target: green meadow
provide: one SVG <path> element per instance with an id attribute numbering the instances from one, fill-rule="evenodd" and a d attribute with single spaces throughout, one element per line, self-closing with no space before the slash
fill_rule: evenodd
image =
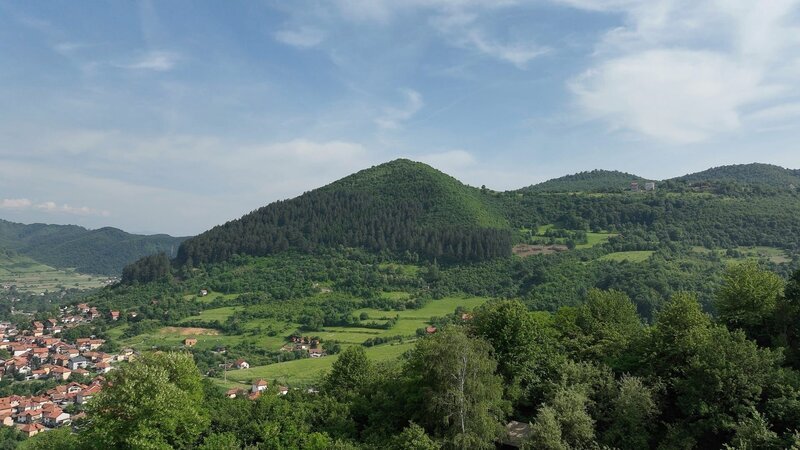
<path id="1" fill-rule="evenodd" d="M 9 256 L 0 254 L 0 284 L 14 284 L 19 291 L 38 293 L 49 291 L 58 291 L 62 288 L 92 289 L 103 286 L 103 281 L 108 277 L 81 274 L 69 269 L 60 270 L 37 262 L 30 258 L 19 255 Z"/>
<path id="2" fill-rule="evenodd" d="M 231 371 L 227 373 L 228 383 L 220 382 L 228 386 L 239 386 L 243 383 L 249 385 L 251 381 L 262 378 L 269 381 L 274 381 L 292 386 L 308 385 L 317 382 L 323 373 L 328 370 L 337 359 L 338 355 L 319 358 L 310 358 L 254 367 L 247 369 Z M 403 343 L 389 344 L 367 348 L 366 353 L 372 362 L 379 362 L 395 360 L 413 347 L 412 341 Z"/>

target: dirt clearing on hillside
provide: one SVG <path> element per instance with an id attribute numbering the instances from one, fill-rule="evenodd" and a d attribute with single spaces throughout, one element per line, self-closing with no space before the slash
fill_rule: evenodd
<path id="1" fill-rule="evenodd" d="M 552 254 L 567 251 L 568 247 L 565 245 L 539 245 L 519 244 L 512 247 L 512 254 L 522 257 L 543 254 Z"/>
<path id="2" fill-rule="evenodd" d="M 187 327 L 165 327 L 160 330 L 160 334 L 167 334 L 190 335 L 218 335 L 220 334 L 218 330 L 211 329 L 207 328 Z"/>

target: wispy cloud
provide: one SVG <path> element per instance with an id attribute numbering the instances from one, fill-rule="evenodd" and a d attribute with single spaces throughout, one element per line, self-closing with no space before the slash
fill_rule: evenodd
<path id="1" fill-rule="evenodd" d="M 620 0 L 589 2 L 582 0 L 562 0 L 568 4 L 582 9 L 620 12 L 626 17 L 626 25 L 609 31 L 596 47 L 595 61 L 591 68 L 567 83 L 586 115 L 606 121 L 613 129 L 628 130 L 666 142 L 680 144 L 704 141 L 746 128 L 750 119 L 764 120 L 783 117 L 794 108 L 781 108 L 782 104 L 795 102 L 800 93 L 796 82 L 800 74 L 797 62 L 800 57 L 800 29 L 797 0 L 752 3 L 744 1 L 716 2 L 688 2 L 677 0 L 663 0 L 656 5 Z"/>
<path id="2" fill-rule="evenodd" d="M 47 201 L 34 205 L 34 208 L 44 211 L 54 213 L 62 213 L 74 215 L 97 215 L 106 217 L 111 215 L 108 211 L 102 210 L 98 210 L 84 206 L 77 207 L 66 204 L 58 204 L 52 201 Z"/>
<path id="3" fill-rule="evenodd" d="M 279 31 L 274 34 L 274 38 L 280 42 L 289 45 L 302 48 L 309 48 L 314 47 L 321 43 L 324 39 L 325 35 L 320 29 L 308 26 L 304 26 L 296 29 L 287 29 Z"/>
<path id="4" fill-rule="evenodd" d="M 32 203 L 29 199 L 23 198 L 18 199 L 3 199 L 0 202 L 0 208 L 7 209 L 19 209 L 31 207 Z"/>
<path id="5" fill-rule="evenodd" d="M 405 105 L 401 107 L 385 107 L 380 117 L 375 119 L 375 123 L 380 127 L 386 129 L 396 129 L 401 127 L 403 123 L 410 119 L 423 108 L 424 104 L 422 95 L 417 91 L 410 89 L 403 89 L 402 92 L 405 98 Z"/>
<path id="6" fill-rule="evenodd" d="M 471 44 L 480 52 L 491 57 L 510 63 L 521 69 L 525 68 L 530 61 L 551 51 L 549 48 L 531 43 L 514 42 L 512 43 L 504 43 L 488 38 L 481 32 L 477 30 L 472 30 L 467 33 L 467 40 Z"/>
<path id="7" fill-rule="evenodd" d="M 107 217 L 111 214 L 105 210 L 99 210 L 85 206 L 78 207 L 67 204 L 58 204 L 53 201 L 47 201 L 39 203 L 35 203 L 26 198 L 21 198 L 17 199 L 2 199 L 0 202 L 0 209 L 11 209 L 15 210 L 32 209 L 52 213 L 62 213 L 74 215 L 94 215 Z"/>
<path id="8" fill-rule="evenodd" d="M 118 67 L 135 70 L 149 70 L 162 72 L 172 70 L 181 58 L 176 52 L 162 51 L 150 51 L 131 61 L 123 64 L 118 64 Z"/>

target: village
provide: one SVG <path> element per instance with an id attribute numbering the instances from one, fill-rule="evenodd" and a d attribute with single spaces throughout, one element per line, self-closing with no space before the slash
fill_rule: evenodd
<path id="1" fill-rule="evenodd" d="M 104 375 L 113 370 L 116 363 L 132 359 L 136 355 L 132 349 L 124 349 L 115 354 L 99 351 L 105 340 L 92 338 L 77 338 L 74 343 L 65 342 L 60 336 L 63 331 L 94 320 L 102 316 L 96 308 L 83 303 L 73 307 L 62 307 L 58 318 L 52 318 L 42 321 L 32 321 L 29 329 L 21 329 L 9 322 L 0 322 L 0 350 L 7 351 L 7 359 L 0 359 L 0 378 L 22 382 L 34 380 L 51 380 L 57 382 L 56 386 L 37 396 L 12 395 L 0 398 L 0 423 L 5 426 L 13 426 L 29 437 L 48 430 L 68 425 L 83 416 L 82 408 L 95 395 L 102 390 Z M 118 320 L 120 311 L 109 311 L 109 320 Z"/>

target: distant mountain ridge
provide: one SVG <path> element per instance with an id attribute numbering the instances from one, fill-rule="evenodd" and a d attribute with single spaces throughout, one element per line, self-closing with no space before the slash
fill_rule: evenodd
<path id="1" fill-rule="evenodd" d="M 743 184 L 767 186 L 777 188 L 785 188 L 791 185 L 800 189 L 800 170 L 789 169 L 774 165 L 758 163 L 730 165 L 716 167 L 703 171 L 674 178 L 674 180 L 692 183 L 703 182 L 730 182 Z"/>
<path id="2" fill-rule="evenodd" d="M 650 181 L 663 182 L 667 181 L 692 184 L 699 183 L 734 183 L 742 185 L 757 186 L 782 189 L 792 186 L 800 189 L 800 169 L 789 169 L 774 165 L 759 163 L 726 165 L 665 180 L 648 179 L 634 174 L 613 170 L 595 170 L 581 172 L 556 178 L 521 189 L 517 192 L 543 192 L 556 193 L 579 192 L 619 192 L 629 189 L 630 183 L 635 182 L 643 183 Z"/>
<path id="3" fill-rule="evenodd" d="M 592 170 L 564 176 L 546 181 L 541 183 L 524 188 L 519 191 L 526 192 L 614 192 L 626 190 L 630 187 L 630 183 L 636 181 L 641 183 L 654 180 L 646 179 L 637 175 L 619 171 L 599 170 Z"/>
<path id="4" fill-rule="evenodd" d="M 23 224 L 11 222 L 0 219 L 0 248 L 8 249 L 29 257 L 39 262 L 58 268 L 72 268 L 81 273 L 113 275 L 120 274 L 126 265 L 146 255 L 162 252 L 175 257 L 179 244 L 187 238 L 164 235 L 143 235 L 131 234 L 115 228 L 109 227 L 91 230 L 76 225 Z"/>

